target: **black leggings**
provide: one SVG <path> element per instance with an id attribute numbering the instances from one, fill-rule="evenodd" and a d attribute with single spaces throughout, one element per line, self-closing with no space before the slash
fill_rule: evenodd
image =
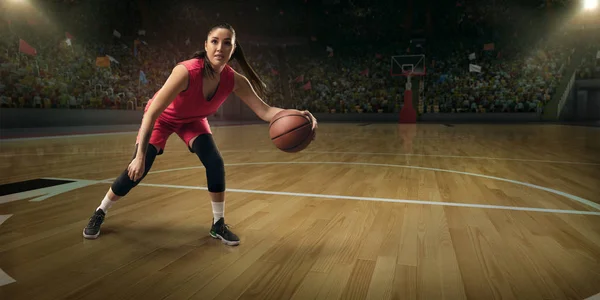
<path id="1" fill-rule="evenodd" d="M 194 141 L 190 150 L 197 155 L 206 169 L 206 173 L 209 192 L 217 193 L 225 191 L 225 172 L 223 159 L 215 143 L 211 134 L 204 134 L 198 136 Z M 144 173 L 138 181 L 134 182 L 129 177 L 127 167 L 113 183 L 111 187 L 114 194 L 122 197 L 128 194 L 130 190 L 139 184 L 148 173 L 158 153 L 155 146 L 149 145 L 146 155 L 145 162 L 145 168 Z M 138 146 L 136 143 L 135 151 L 131 161 L 135 158 Z"/>

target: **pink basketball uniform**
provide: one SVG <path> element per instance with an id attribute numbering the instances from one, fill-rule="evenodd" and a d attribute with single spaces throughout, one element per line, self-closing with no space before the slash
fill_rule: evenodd
<path id="1" fill-rule="evenodd" d="M 212 98 L 208 100 L 204 98 L 203 89 L 203 79 L 202 72 L 204 68 L 204 60 L 195 58 L 178 63 L 187 68 L 189 76 L 188 88 L 184 91 L 178 94 L 172 103 L 164 110 L 155 123 L 149 143 L 160 148 L 159 155 L 163 152 L 168 138 L 174 131 L 189 147 L 189 141 L 198 135 L 207 134 L 212 134 L 207 117 L 217 112 L 217 111 L 233 90 L 234 86 L 234 73 L 232 68 L 227 64 L 220 75 L 220 81 Z M 146 112 L 156 96 L 156 94 L 148 102 L 144 112 Z M 137 143 L 140 137 L 138 133 Z"/>

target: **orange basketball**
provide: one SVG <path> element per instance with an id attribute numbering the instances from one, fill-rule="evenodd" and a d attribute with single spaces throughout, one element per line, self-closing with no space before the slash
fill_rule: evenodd
<path id="1" fill-rule="evenodd" d="M 269 134 L 272 141 L 277 148 L 285 152 L 294 153 L 304 150 L 311 142 L 313 137 L 312 123 L 310 117 L 303 114 L 301 111 L 293 109 L 287 109 L 281 111 L 273 117 L 270 123 L 269 130 Z"/>

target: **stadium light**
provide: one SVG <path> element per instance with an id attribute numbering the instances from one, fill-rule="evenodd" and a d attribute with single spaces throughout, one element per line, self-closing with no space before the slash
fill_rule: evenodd
<path id="1" fill-rule="evenodd" d="M 587 10 L 593 10 L 597 8 L 598 6 L 598 0 L 583 0 L 584 2 L 584 9 Z"/>

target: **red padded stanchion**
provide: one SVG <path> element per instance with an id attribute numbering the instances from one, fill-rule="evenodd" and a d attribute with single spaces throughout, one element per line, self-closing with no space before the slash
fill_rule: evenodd
<path id="1" fill-rule="evenodd" d="M 416 123 L 417 115 L 416 117 L 416 112 L 413 106 L 412 99 L 412 91 L 407 89 L 404 93 L 404 105 L 399 114 L 399 123 Z"/>

